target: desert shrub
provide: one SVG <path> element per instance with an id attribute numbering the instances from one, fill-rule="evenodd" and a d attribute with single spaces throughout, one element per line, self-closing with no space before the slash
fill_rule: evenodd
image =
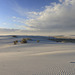
<path id="1" fill-rule="evenodd" d="M 41 41 L 37 40 L 37 44 L 38 43 Z"/>
<path id="2" fill-rule="evenodd" d="M 27 43 L 27 40 L 23 38 L 21 41 L 22 44 Z"/>
<path id="3" fill-rule="evenodd" d="M 18 41 L 19 40 L 14 41 L 14 45 L 15 45 L 19 42 Z"/>
<path id="4" fill-rule="evenodd" d="M 11 36 L 16 38 L 18 36 L 15 35 Z"/>

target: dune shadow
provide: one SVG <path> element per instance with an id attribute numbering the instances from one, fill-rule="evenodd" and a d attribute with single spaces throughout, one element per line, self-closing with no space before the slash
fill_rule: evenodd
<path id="1" fill-rule="evenodd" d="M 75 63 L 75 62 L 69 62 L 71 63 Z"/>

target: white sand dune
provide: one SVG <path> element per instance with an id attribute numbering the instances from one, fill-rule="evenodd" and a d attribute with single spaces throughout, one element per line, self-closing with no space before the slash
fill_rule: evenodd
<path id="1" fill-rule="evenodd" d="M 43 38 L 44 39 L 39 42 L 41 43 L 36 43 L 36 37 L 35 40 L 31 41 L 27 41 L 29 42 L 27 44 L 23 44 L 23 45 L 19 43 L 18 45 L 13 45 L 13 43 L 12 42 L 17 39 L 19 40 L 23 37 L 19 38 L 12 38 L 8 36 L 9 37 L 4 37 L 2 41 L 2 38 L 0 38 L 1 39 L 0 42 L 1 40 L 0 45 L 0 75 L 75 75 L 75 44 L 67 43 L 57 43 L 50 41 L 45 38 Z M 41 39 L 42 39 L 42 38 L 38 38 Z"/>

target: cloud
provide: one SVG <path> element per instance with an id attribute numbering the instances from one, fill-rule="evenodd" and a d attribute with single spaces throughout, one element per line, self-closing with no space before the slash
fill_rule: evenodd
<path id="1" fill-rule="evenodd" d="M 16 16 L 11 17 L 14 19 L 16 19 Z"/>
<path id="2" fill-rule="evenodd" d="M 39 16 L 39 12 L 28 12 L 28 14 L 27 14 L 29 19 L 35 19 Z"/>
<path id="3" fill-rule="evenodd" d="M 75 30 L 75 0 L 60 0 L 61 3 L 52 3 L 48 6 L 45 6 L 45 9 L 43 11 L 39 12 L 33 11 L 35 12 L 30 12 L 26 13 L 30 15 L 28 15 L 28 19 L 17 19 L 17 22 L 22 23 L 23 23 L 25 28 L 29 31 L 29 30 L 33 30 L 33 28 L 35 32 L 40 33 L 44 33 L 49 34 L 53 33 L 56 34 L 54 33 L 59 34 L 74 34 Z"/>
<path id="4" fill-rule="evenodd" d="M 59 2 L 63 2 L 63 0 L 59 0 Z"/>
<path id="5" fill-rule="evenodd" d="M 47 35 L 49 35 L 45 33 L 43 34 L 42 33 L 38 31 L 39 32 L 35 31 L 35 32 L 32 30 L 33 31 L 27 30 L 16 29 L 12 29 L 0 28 L 0 35 Z"/>
<path id="6" fill-rule="evenodd" d="M 6 25 L 8 24 L 4 22 L 4 23 L 1 24 Z"/>
<path id="7" fill-rule="evenodd" d="M 26 21 L 25 23 L 28 25 L 32 26 L 32 28 L 35 28 L 40 30 L 43 31 L 58 32 L 62 32 L 75 31 L 75 1 L 73 0 L 65 0 L 64 2 L 56 4 L 57 3 L 53 3 L 49 6 L 45 6 L 45 10 L 41 12 L 38 13 L 39 12 L 35 12 L 36 14 L 34 14 L 34 16 L 37 14 L 39 14 L 37 17 L 38 18 L 33 19 L 35 18 Z"/>
<path id="8" fill-rule="evenodd" d="M 13 2 L 9 4 L 11 4 L 11 9 L 15 11 L 18 15 L 26 17 L 25 16 L 27 15 L 28 9 L 24 8 L 19 5 L 20 4 L 15 1 L 17 0 L 10 1 Z"/>

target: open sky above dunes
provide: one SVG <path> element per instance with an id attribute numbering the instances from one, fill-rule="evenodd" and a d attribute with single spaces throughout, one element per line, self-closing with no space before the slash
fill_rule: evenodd
<path id="1" fill-rule="evenodd" d="M 3 34 L 16 34 L 35 35 L 35 34 L 38 35 L 38 34 L 41 35 L 74 35 L 75 29 L 75 0 L 0 0 L 0 32 L 1 36 Z"/>

